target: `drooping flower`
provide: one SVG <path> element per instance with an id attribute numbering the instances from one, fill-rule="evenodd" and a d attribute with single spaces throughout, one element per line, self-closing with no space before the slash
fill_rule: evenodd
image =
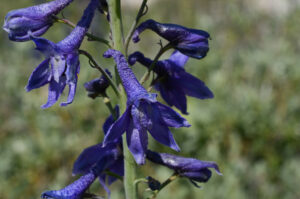
<path id="1" fill-rule="evenodd" d="M 173 127 L 177 128 L 190 126 L 189 123 L 176 112 L 167 106 L 166 106 L 156 101 L 156 94 L 151 94 L 146 91 L 138 81 L 129 66 L 123 54 L 119 51 L 110 49 L 103 54 L 105 58 L 113 57 L 117 65 L 117 69 L 127 95 L 127 107 L 124 113 L 112 126 L 109 130 L 104 139 L 104 144 L 106 144 L 121 136 L 126 131 L 127 142 L 130 150 L 138 164 L 145 164 L 145 155 L 148 143 L 147 131 L 149 131 L 153 138 L 159 142 L 179 152 L 179 148 L 174 139 L 173 136 L 168 127 Z"/>
<path id="2" fill-rule="evenodd" d="M 158 61 L 153 69 L 153 71 L 157 74 L 157 78 L 154 82 L 154 86 L 156 90 L 160 91 L 162 97 L 170 106 L 174 106 L 179 109 L 182 113 L 187 114 L 187 110 L 186 95 L 194 97 L 201 99 L 213 98 L 213 94 L 207 86 L 200 80 L 194 76 L 188 73 L 184 70 L 184 66 L 188 60 L 188 56 L 183 54 L 176 50 L 170 57 L 169 59 Z M 146 57 L 140 52 L 135 52 L 129 56 L 129 64 L 132 65 L 137 61 L 146 67 L 150 67 L 153 61 Z"/>
<path id="3" fill-rule="evenodd" d="M 210 35 L 206 31 L 194 29 L 187 28 L 176 24 L 167 24 L 159 23 L 151 19 L 149 19 L 138 26 L 135 31 L 133 36 L 133 40 L 136 44 L 140 39 L 139 36 L 145 29 L 150 29 L 165 39 L 169 41 L 171 45 L 182 53 L 188 56 L 195 58 L 200 59 L 205 57 L 209 49 L 208 42 Z"/>
<path id="4" fill-rule="evenodd" d="M 116 174 L 120 176 L 124 176 L 124 163 L 122 149 L 122 138 L 118 138 L 104 146 L 102 143 L 88 147 L 81 153 L 75 162 L 73 166 L 73 172 L 72 170 L 73 175 L 80 174 L 85 174 L 90 172 L 94 167 L 99 168 L 103 167 L 103 170 L 107 170 Z M 109 176 L 102 172 L 98 174 L 99 181 L 106 191 L 110 194 L 110 190 L 108 188 L 105 183 L 108 178 L 108 186 L 116 180 L 116 178 L 112 176 Z M 116 114 L 115 119 L 112 115 L 108 117 L 103 126 L 103 131 L 106 136 L 108 130 L 115 121 L 119 116 L 119 108 L 117 105 L 114 110 Z M 105 166 L 102 165 L 105 164 Z"/>
<path id="5" fill-rule="evenodd" d="M 94 99 L 98 96 L 104 94 L 106 90 L 109 86 L 109 82 L 103 75 L 99 78 L 97 78 L 85 83 L 84 86 L 86 90 L 87 92 L 88 90 L 88 97 L 90 97 Z M 108 69 L 105 69 L 106 73 L 111 77 L 111 74 Z"/>
<path id="6" fill-rule="evenodd" d="M 29 7 L 20 9 L 12 10 L 6 15 L 4 23 L 3 28 L 8 34 L 10 40 L 22 42 L 20 41 L 26 41 L 30 40 L 30 34 L 37 37 L 45 33 L 52 25 L 54 21 L 53 16 L 57 14 L 69 4 L 74 0 L 55 0 L 50 2 L 49 2 Z"/>
<path id="7" fill-rule="evenodd" d="M 53 105 L 58 99 L 62 93 L 66 85 L 70 86 L 69 87 L 69 92 L 67 102 L 61 103 L 61 106 L 65 106 L 69 104 L 73 101 L 76 90 L 78 75 L 80 67 L 78 50 L 90 25 L 96 9 L 98 5 L 98 0 L 91 0 L 88 6 L 85 10 L 83 15 L 81 19 L 71 33 L 64 39 L 56 44 L 46 39 L 37 37 L 31 36 L 37 47 L 36 49 L 42 52 L 47 58 L 34 70 L 29 79 L 26 88 L 27 91 L 38 88 L 45 85 L 45 84 L 49 84 L 48 100 L 46 104 L 41 107 L 43 108 L 47 108 Z"/>
<path id="8" fill-rule="evenodd" d="M 84 175 L 73 183 L 64 188 L 60 190 L 48 191 L 42 193 L 42 198 L 69 199 L 80 199 L 88 188 L 95 180 L 98 176 L 99 181 L 104 188 L 110 196 L 110 192 L 108 188 L 105 183 L 107 177 L 109 186 L 113 182 L 117 179 L 111 176 L 107 176 L 104 172 L 109 171 L 114 173 L 120 176 L 124 176 L 124 164 L 123 155 L 121 149 L 121 139 L 117 139 L 105 146 L 102 145 L 102 143 L 86 148 L 79 156 L 75 162 L 73 168 L 73 175 L 80 174 Z M 104 133 L 107 133 L 108 128 L 112 125 L 115 120 L 112 115 L 104 122 L 103 129 Z M 119 110 L 118 106 L 114 109 L 117 117 L 119 116 Z"/>
<path id="9" fill-rule="evenodd" d="M 148 150 L 146 154 L 147 159 L 153 162 L 167 167 L 175 171 L 179 176 L 188 178 L 194 185 L 198 187 L 199 186 L 195 183 L 198 182 L 207 182 L 210 178 L 212 174 L 212 173 L 209 168 L 213 168 L 218 173 L 216 174 L 222 175 L 219 169 L 217 164 L 213 162 L 203 161 L 197 159 L 191 158 L 187 158 L 173 155 L 165 153 L 159 153 Z"/>

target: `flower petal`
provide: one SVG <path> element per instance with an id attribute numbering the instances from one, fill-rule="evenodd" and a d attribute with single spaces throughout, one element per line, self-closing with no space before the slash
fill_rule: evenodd
<path id="1" fill-rule="evenodd" d="M 162 144 L 168 146 L 176 151 L 180 151 L 180 149 L 177 144 L 173 137 L 173 136 L 166 124 L 164 122 L 160 113 L 160 111 L 156 104 L 156 103 L 152 105 L 153 114 L 151 116 L 153 117 L 151 118 L 153 123 L 152 128 L 148 129 L 153 138 L 155 139 Z"/>
<path id="2" fill-rule="evenodd" d="M 145 128 L 137 129 L 135 124 L 131 121 L 128 128 L 126 136 L 127 136 L 127 141 L 129 149 L 134 157 L 136 162 L 141 165 L 145 163 L 145 153 L 147 149 L 148 142 L 147 131 Z"/>
<path id="3" fill-rule="evenodd" d="M 77 82 L 77 80 L 74 84 L 73 82 L 68 83 L 69 88 L 69 92 L 67 101 L 60 104 L 62 106 L 67 106 L 67 105 L 72 103 L 76 92 Z"/>
<path id="4" fill-rule="evenodd" d="M 58 99 L 63 91 L 65 87 L 66 83 L 66 80 L 64 76 L 62 76 L 61 78 L 60 76 L 59 82 L 57 82 L 53 80 L 51 80 L 49 84 L 48 99 L 47 103 L 41 106 L 42 109 L 48 108 L 55 104 Z"/>
<path id="5" fill-rule="evenodd" d="M 176 49 L 180 51 L 182 53 L 186 55 L 197 59 L 201 59 L 205 57 L 207 54 L 209 50 L 208 44 L 208 40 L 200 37 L 199 41 L 189 41 L 181 43 L 176 46 Z"/>
<path id="6" fill-rule="evenodd" d="M 94 165 L 102 158 L 112 153 L 113 153 L 113 149 L 117 148 L 115 144 L 109 144 L 105 147 L 102 146 L 102 143 L 96 145 L 95 145 L 94 145 L 87 148 L 82 151 L 82 152 L 76 160 L 73 166 L 73 168 L 72 172 L 74 175 L 77 174 L 83 174 L 88 172 L 92 167 Z"/>
<path id="7" fill-rule="evenodd" d="M 184 68 L 184 66 L 188 60 L 189 58 L 189 57 L 176 50 L 177 51 L 174 51 L 168 60 L 168 61 L 173 62 L 171 63 L 179 67 Z"/>
<path id="8" fill-rule="evenodd" d="M 186 159 L 186 163 L 183 167 L 182 165 L 182 170 L 187 171 L 200 171 L 206 168 L 211 168 L 215 169 L 215 170 L 218 175 L 222 175 L 222 174 L 219 169 L 218 165 L 214 162 L 207 161 L 203 161 L 191 158 L 184 158 Z"/>
<path id="9" fill-rule="evenodd" d="M 125 112 L 123 114 L 110 128 L 104 138 L 103 144 L 105 145 L 106 144 L 110 142 L 113 142 L 114 140 L 119 138 L 125 132 L 128 127 L 128 125 L 130 121 L 130 108 L 127 108 Z"/>
<path id="10" fill-rule="evenodd" d="M 162 81 L 164 82 L 159 82 L 155 84 L 155 88 L 159 91 L 160 91 L 162 98 L 166 101 L 168 105 L 173 106 L 174 106 L 180 110 L 183 114 L 188 114 L 187 111 L 187 105 L 185 93 L 183 91 L 180 87 L 179 84 L 179 82 L 172 81 L 170 77 L 169 76 L 168 80 Z"/>
<path id="11" fill-rule="evenodd" d="M 185 93 L 190 96 L 195 97 L 201 99 L 213 98 L 214 96 L 210 89 L 205 85 L 206 84 L 192 75 L 183 71 L 183 72 L 180 73 L 180 85 Z"/>
<path id="12" fill-rule="evenodd" d="M 180 173 L 180 176 L 189 178 L 189 179 L 199 182 L 207 182 L 210 178 L 212 174 L 212 173 L 209 169 L 205 168 L 199 171 L 189 171 Z"/>
<path id="13" fill-rule="evenodd" d="M 53 77 L 56 82 L 58 82 L 60 77 L 61 76 L 62 76 L 66 69 L 66 62 L 65 58 L 63 54 L 58 54 L 51 56 L 50 61 L 52 72 Z"/>
<path id="14" fill-rule="evenodd" d="M 187 127 L 191 126 L 187 121 L 187 120 L 182 117 L 175 111 L 167 106 L 162 104 L 158 102 L 156 103 L 155 103 L 159 110 L 161 115 L 161 117 L 167 126 L 178 128 L 181 127 Z"/>
<path id="15" fill-rule="evenodd" d="M 51 41 L 44 38 L 31 36 L 31 39 L 35 42 L 36 46 L 36 50 L 37 50 L 41 52 L 47 57 L 49 57 L 51 55 L 55 54 L 56 44 Z"/>
<path id="16" fill-rule="evenodd" d="M 114 115 L 110 115 L 106 120 L 103 125 L 103 131 L 105 135 L 106 135 L 109 129 L 113 124 L 115 121 L 114 117 L 112 116 Z M 116 118 L 119 118 L 120 110 L 119 112 L 119 107 L 117 104 L 116 107 L 114 109 L 115 115 L 116 113 Z"/>
<path id="17" fill-rule="evenodd" d="M 28 81 L 28 83 L 26 87 L 26 91 L 28 92 L 32 90 L 33 89 L 39 88 L 43 86 L 48 83 L 49 83 L 49 78 L 51 74 L 50 75 L 49 64 L 50 59 L 46 59 L 36 68 L 35 69 L 32 73 Z"/>

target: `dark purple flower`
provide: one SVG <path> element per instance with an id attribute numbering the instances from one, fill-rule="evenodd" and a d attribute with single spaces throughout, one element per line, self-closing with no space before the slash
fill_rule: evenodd
<path id="1" fill-rule="evenodd" d="M 84 86 L 86 90 L 87 92 L 88 90 L 88 96 L 94 99 L 98 96 L 105 93 L 106 89 L 109 87 L 109 83 L 108 79 L 106 79 L 103 75 L 99 78 L 97 78 L 85 83 Z M 105 69 L 106 73 L 111 77 L 111 74 L 108 69 Z"/>
<path id="2" fill-rule="evenodd" d="M 85 149 L 79 156 L 75 162 L 73 166 L 73 170 L 72 172 L 74 175 L 79 174 L 88 174 L 91 170 L 102 171 L 107 170 L 116 174 L 120 176 L 124 176 L 124 163 L 122 149 L 122 138 L 117 138 L 105 146 L 101 143 L 92 146 Z M 106 179 L 108 179 L 108 183 L 109 185 L 114 182 L 116 178 L 112 176 L 108 176 L 102 172 L 98 172 L 97 176 L 98 176 L 100 182 L 107 192 L 110 194 L 110 192 L 106 184 Z M 117 120 L 112 116 L 108 117 L 103 126 L 104 135 L 106 134 L 111 125 Z M 114 109 L 117 119 L 119 116 L 119 108 L 118 106 Z"/>
<path id="3" fill-rule="evenodd" d="M 12 10 L 6 15 L 4 23 L 3 28 L 9 35 L 9 39 L 15 41 L 26 41 L 30 40 L 30 34 L 33 36 L 40 36 L 45 33 L 48 29 L 52 25 L 54 21 L 52 16 L 57 14 L 69 4 L 74 0 L 55 0 L 53 1 L 34 6 L 20 9 Z"/>
<path id="4" fill-rule="evenodd" d="M 127 142 L 130 150 L 138 164 L 144 164 L 145 160 L 145 155 L 148 143 L 147 131 L 159 142 L 177 151 L 180 150 L 173 137 L 173 136 L 168 127 L 173 127 L 177 128 L 190 126 L 189 123 L 176 112 L 167 106 L 166 106 L 156 101 L 156 94 L 151 94 L 146 91 L 137 80 L 132 71 L 128 66 L 128 64 L 124 56 L 119 51 L 110 49 L 103 54 L 105 58 L 113 57 L 117 65 L 117 69 L 124 87 L 125 91 L 127 94 L 127 107 L 124 114 L 112 125 L 105 137 L 103 143 L 106 144 L 120 137 L 126 130 Z"/>
<path id="5" fill-rule="evenodd" d="M 47 108 L 53 105 L 57 101 L 64 89 L 67 84 L 69 87 L 69 92 L 67 102 L 61 103 L 61 106 L 65 106 L 72 103 L 76 90 L 78 75 L 80 67 L 78 50 L 91 23 L 93 16 L 94 16 L 94 12 L 98 5 L 98 0 L 92 0 L 88 6 L 85 10 L 83 16 L 74 29 L 66 38 L 56 44 L 46 39 L 42 38 L 35 37 L 31 37 L 35 43 L 37 47 L 36 49 L 42 52 L 47 58 L 34 70 L 29 79 L 26 88 L 27 91 L 38 88 L 45 85 L 45 84 L 49 84 L 49 88 L 48 101 L 42 108 Z"/>
<path id="6" fill-rule="evenodd" d="M 160 61 L 157 62 L 153 70 L 157 74 L 157 78 L 154 84 L 156 90 L 160 91 L 162 97 L 168 104 L 168 105 L 177 107 L 182 113 L 187 114 L 187 110 L 186 95 L 194 97 L 201 99 L 213 98 L 213 94 L 207 86 L 202 81 L 190 74 L 185 71 L 184 68 L 185 63 L 188 61 L 188 56 L 183 54 L 176 50 L 170 57 L 169 59 Z M 129 64 L 132 65 L 137 61 L 149 68 L 153 61 L 145 57 L 141 52 L 135 52 L 129 56 Z"/>
<path id="7" fill-rule="evenodd" d="M 107 175 L 103 173 L 107 170 L 112 172 L 120 176 L 124 176 L 124 168 L 123 155 L 121 150 L 122 146 L 121 145 L 122 141 L 120 137 L 104 147 L 102 143 L 86 148 L 79 156 L 75 162 L 73 168 L 73 174 L 83 174 L 80 178 L 71 184 L 64 188 L 60 190 L 48 191 L 42 193 L 41 197 L 44 198 L 67 199 L 81 199 L 84 193 L 94 181 L 98 177 L 100 182 L 108 193 L 111 194 L 105 183 L 107 177 L 109 185 L 117 179 L 111 176 L 107 176 Z M 103 126 L 103 130 L 106 135 L 108 128 L 112 125 L 115 120 L 112 115 L 108 117 Z M 114 110 L 116 114 L 116 117 L 119 117 L 119 108 L 117 105 Z"/>
<path id="8" fill-rule="evenodd" d="M 205 57 L 209 49 L 208 42 L 210 35 L 206 31 L 194 29 L 187 28 L 179 25 L 173 24 L 165 24 L 159 23 L 153 20 L 149 19 L 139 25 L 135 31 L 133 36 L 133 40 L 136 44 L 140 39 L 139 36 L 145 29 L 150 29 L 165 39 L 169 41 L 171 45 L 182 53 L 188 56 L 195 58 L 200 59 Z"/>
<path id="9" fill-rule="evenodd" d="M 164 153 L 159 153 L 148 150 L 147 149 L 146 158 L 153 162 L 167 167 L 175 171 L 179 176 L 188 178 L 194 185 L 198 187 L 198 185 L 194 182 L 207 182 L 210 178 L 212 174 L 209 168 L 213 168 L 218 173 L 216 174 L 222 175 L 216 163 L 213 162 L 203 161 L 197 159 L 191 158 L 187 158 L 173 155 Z"/>

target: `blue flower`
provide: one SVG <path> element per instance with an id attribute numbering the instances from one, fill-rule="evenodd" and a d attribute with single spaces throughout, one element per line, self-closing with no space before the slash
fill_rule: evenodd
<path id="1" fill-rule="evenodd" d="M 101 143 L 92 146 L 85 149 L 79 156 L 75 162 L 73 166 L 73 172 L 72 170 L 73 175 L 80 174 L 85 174 L 89 173 L 91 169 L 98 168 L 104 168 L 101 170 L 107 170 L 116 174 L 120 176 L 124 176 L 124 164 L 122 148 L 122 138 L 117 138 L 105 146 Z M 105 183 L 107 178 L 109 185 L 117 179 L 115 177 L 106 175 L 103 172 L 98 174 L 99 180 L 101 184 L 110 195 L 110 191 Z M 103 126 L 103 131 L 106 136 L 108 130 L 116 120 L 112 115 L 108 117 Z M 117 105 L 114 110 L 116 114 L 116 118 L 120 117 L 119 116 L 119 108 Z"/>
<path id="2" fill-rule="evenodd" d="M 110 191 L 105 183 L 108 177 L 108 183 L 109 185 L 114 182 L 117 178 L 111 176 L 107 176 L 104 172 L 109 171 L 114 173 L 120 176 L 124 176 L 124 165 L 123 154 L 121 150 L 122 146 L 122 139 L 117 139 L 105 146 L 101 143 L 87 148 L 81 153 L 75 162 L 73 168 L 73 175 L 81 174 L 84 175 L 73 183 L 64 188 L 60 190 L 48 191 L 42 193 L 42 198 L 69 199 L 78 199 L 82 197 L 84 193 L 93 182 L 98 177 L 99 181 L 104 188 L 110 196 Z M 104 122 L 103 128 L 104 133 L 107 133 L 108 128 L 112 125 L 115 120 L 112 115 Z M 114 110 L 118 118 L 119 116 L 119 108 L 118 105 Z"/>
<path id="3" fill-rule="evenodd" d="M 216 174 L 222 175 L 219 169 L 217 164 L 213 162 L 203 161 L 197 159 L 191 158 L 187 158 L 173 155 L 164 153 L 159 153 L 148 150 L 146 155 L 147 159 L 153 162 L 167 167 L 175 171 L 179 176 L 188 178 L 194 185 L 198 187 L 199 186 L 195 183 L 198 182 L 207 182 L 210 178 L 212 174 L 212 173 L 209 169 L 209 168 L 213 168 L 218 173 Z"/>
<path id="4" fill-rule="evenodd" d="M 150 29 L 165 39 L 169 41 L 171 45 L 182 53 L 188 56 L 195 58 L 200 59 L 205 57 L 209 49 L 208 43 L 208 39 L 211 36 L 206 31 L 194 29 L 187 28 L 179 25 L 173 24 L 165 24 L 159 23 L 153 20 L 149 19 L 138 26 L 135 31 L 133 37 L 133 41 L 137 43 L 140 39 L 139 36 L 145 29 Z"/>
<path id="5" fill-rule="evenodd" d="M 78 75 L 80 67 L 78 50 L 91 23 L 92 19 L 94 15 L 94 12 L 98 5 L 98 0 L 92 0 L 84 12 L 83 16 L 74 29 L 66 38 L 56 44 L 46 39 L 37 37 L 31 36 L 37 47 L 36 49 L 42 52 L 47 58 L 34 70 L 29 79 L 26 88 L 27 91 L 38 88 L 45 85 L 45 84 L 49 84 L 49 89 L 48 100 L 46 104 L 41 107 L 43 108 L 47 108 L 53 105 L 58 99 L 62 93 L 66 85 L 70 86 L 69 87 L 69 92 L 67 102 L 61 103 L 61 106 L 65 106 L 69 104 L 73 101 L 75 95 L 77 83 Z"/>
<path id="6" fill-rule="evenodd" d="M 55 0 L 53 1 L 34 6 L 15 10 L 10 11 L 6 16 L 4 23 L 3 28 L 9 35 L 9 39 L 15 41 L 26 41 L 30 40 L 30 34 L 34 36 L 40 36 L 46 32 L 52 25 L 54 21 L 52 16 L 57 14 L 69 4 L 74 0 Z"/>
<path id="7" fill-rule="evenodd" d="M 129 67 L 124 56 L 119 51 L 110 49 L 103 54 L 105 58 L 113 57 L 117 65 L 117 69 L 127 95 L 127 107 L 124 113 L 111 127 L 105 137 L 103 143 L 106 144 L 120 137 L 126 130 L 126 135 L 128 146 L 135 159 L 138 164 L 145 164 L 145 155 L 148 143 L 147 131 L 149 131 L 153 138 L 159 142 L 177 151 L 180 150 L 173 137 L 173 136 L 168 127 L 173 127 L 177 128 L 190 126 L 189 123 L 176 112 L 167 106 L 166 106 L 156 101 L 156 94 L 151 94 L 146 91 L 137 80 L 132 71 Z"/>
<path id="8" fill-rule="evenodd" d="M 185 63 L 188 61 L 188 56 L 183 54 L 176 50 L 170 57 L 169 59 L 160 61 L 157 62 L 153 70 L 157 74 L 157 78 L 154 82 L 154 86 L 156 90 L 160 91 L 162 97 L 170 106 L 174 106 L 179 109 L 182 113 L 187 114 L 187 110 L 186 95 L 194 97 L 201 99 L 213 98 L 213 94 L 207 86 L 202 81 L 190 74 L 185 71 L 184 68 Z M 140 52 L 135 52 L 129 56 L 129 64 L 132 65 L 137 61 L 149 68 L 153 61 L 147 58 Z"/>
<path id="9" fill-rule="evenodd" d="M 88 90 L 88 96 L 94 99 L 98 96 L 105 93 L 106 89 L 109 87 L 109 83 L 108 79 L 106 79 L 103 75 L 99 78 L 97 78 L 85 83 L 84 86 L 86 90 L 87 92 Z M 111 74 L 108 69 L 105 69 L 106 73 L 111 77 Z"/>

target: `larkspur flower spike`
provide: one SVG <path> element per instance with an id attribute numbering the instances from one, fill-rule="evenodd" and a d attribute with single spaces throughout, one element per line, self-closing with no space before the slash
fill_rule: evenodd
<path id="1" fill-rule="evenodd" d="M 195 183 L 198 182 L 207 182 L 210 178 L 212 174 L 212 172 L 208 169 L 210 168 L 214 168 L 218 175 L 222 175 L 222 173 L 220 172 L 217 164 L 213 162 L 203 161 L 197 159 L 191 158 L 187 158 L 173 155 L 165 153 L 159 153 L 148 150 L 146 155 L 147 159 L 148 159 L 153 162 L 167 167 L 174 170 L 179 176 L 188 178 L 196 187 L 200 187 Z"/>
<path id="2" fill-rule="evenodd" d="M 13 10 L 6 15 L 4 23 L 3 28 L 8 34 L 10 40 L 21 42 L 30 40 L 30 34 L 34 36 L 40 36 L 46 32 L 52 25 L 54 21 L 52 16 L 57 14 L 69 4 L 74 0 L 55 0 L 53 1 L 25 8 Z"/>
<path id="3" fill-rule="evenodd" d="M 200 59 L 205 57 L 209 49 L 208 42 L 210 35 L 206 31 L 194 29 L 187 28 L 176 24 L 167 24 L 159 23 L 151 19 L 149 19 L 139 25 L 136 29 L 132 38 L 135 43 L 140 40 L 139 36 L 144 30 L 149 29 L 155 32 L 162 37 L 170 42 L 171 45 L 182 53 L 188 56 L 195 58 Z"/>
<path id="4" fill-rule="evenodd" d="M 213 98 L 213 94 L 207 86 L 200 80 L 192 75 L 188 73 L 184 70 L 184 66 L 188 60 L 189 57 L 183 54 L 178 51 L 174 51 L 170 58 L 165 60 L 159 61 L 156 64 L 153 70 L 158 76 L 154 82 L 154 86 L 156 90 L 160 91 L 162 97 L 170 106 L 174 106 L 180 110 L 183 114 L 187 114 L 187 108 L 186 95 L 194 97 L 201 99 Z M 150 67 L 153 61 L 146 57 L 140 52 L 135 52 L 129 56 L 128 61 L 130 65 L 134 65 L 137 61 L 146 67 Z"/>
<path id="5" fill-rule="evenodd" d="M 127 107 L 124 113 L 110 128 L 104 139 L 104 144 L 109 143 L 118 138 L 126 131 L 126 135 L 128 146 L 135 159 L 138 164 L 145 164 L 145 155 L 148 143 L 147 131 L 149 131 L 153 138 L 159 142 L 179 152 L 179 148 L 174 139 L 173 136 L 168 127 L 173 127 L 177 128 L 182 127 L 190 127 L 189 123 L 176 112 L 167 106 L 157 102 L 155 94 L 151 94 L 146 91 L 137 80 L 129 66 L 123 54 L 119 51 L 110 49 L 103 54 L 105 58 L 113 57 L 117 65 L 117 68 L 127 96 Z"/>
<path id="6" fill-rule="evenodd" d="M 78 75 L 80 67 L 78 50 L 91 23 L 94 15 L 95 10 L 98 6 L 99 3 L 98 0 L 91 0 L 88 6 L 85 10 L 83 15 L 81 19 L 71 33 L 64 39 L 56 44 L 48 40 L 43 38 L 35 37 L 31 34 L 31 38 L 35 43 L 37 47 L 36 49 L 42 52 L 47 58 L 34 70 L 29 79 L 26 88 L 27 91 L 38 88 L 45 85 L 45 84 L 49 84 L 48 100 L 46 104 L 41 107 L 46 108 L 50 107 L 55 104 L 58 99 L 61 95 L 66 85 L 70 86 L 69 87 L 69 92 L 67 102 L 61 103 L 61 106 L 65 106 L 69 104 L 73 101 L 75 95 L 77 84 Z"/>

